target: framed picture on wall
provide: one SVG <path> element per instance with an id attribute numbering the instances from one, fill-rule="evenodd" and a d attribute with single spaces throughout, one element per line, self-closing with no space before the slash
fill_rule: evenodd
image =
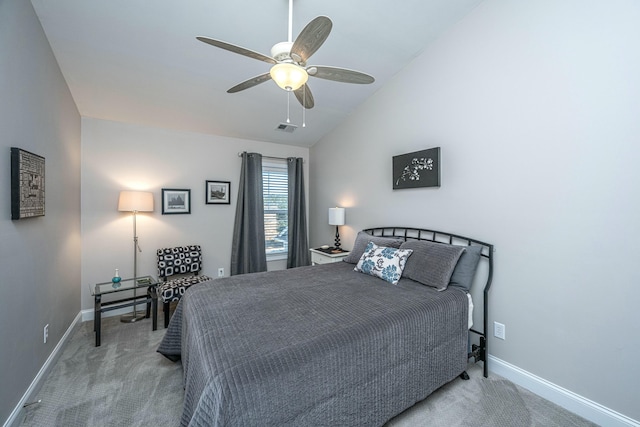
<path id="1" fill-rule="evenodd" d="M 393 189 L 403 189 L 425 187 L 440 187 L 440 147 L 428 149 L 396 156 L 392 158 L 393 182 Z"/>
<path id="2" fill-rule="evenodd" d="M 190 214 L 191 201 L 190 200 L 190 189 L 162 189 L 162 214 Z"/>
<path id="3" fill-rule="evenodd" d="M 16 147 L 11 147 L 11 220 L 17 220 L 41 216 L 45 215 L 45 158 Z"/>
<path id="4" fill-rule="evenodd" d="M 206 183 L 206 188 L 205 192 L 206 196 L 206 204 L 230 204 L 230 182 L 226 181 L 211 181 L 207 180 Z"/>

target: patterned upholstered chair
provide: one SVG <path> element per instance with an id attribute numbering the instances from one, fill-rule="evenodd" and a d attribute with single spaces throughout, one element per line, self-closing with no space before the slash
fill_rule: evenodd
<path id="1" fill-rule="evenodd" d="M 158 298 L 163 302 L 164 320 L 164 327 L 168 327 L 170 316 L 170 304 L 174 301 L 178 301 L 189 287 L 195 284 L 210 280 L 208 276 L 199 274 L 202 268 L 202 262 L 201 247 L 197 245 L 157 249 L 157 258 L 158 274 L 160 282 L 158 285 Z"/>

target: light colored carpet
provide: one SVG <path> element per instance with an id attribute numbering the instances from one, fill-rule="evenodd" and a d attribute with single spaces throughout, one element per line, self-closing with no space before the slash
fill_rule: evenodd
<path id="1" fill-rule="evenodd" d="M 158 331 L 151 331 L 151 321 L 147 319 L 134 323 L 121 323 L 116 316 L 102 320 L 101 346 L 96 348 L 92 322 L 83 322 L 70 339 L 60 358 L 49 374 L 35 400 L 42 399 L 42 403 L 27 407 L 22 426 L 94 427 L 164 426 L 178 426 L 182 409 L 183 393 L 181 364 L 171 362 L 155 351 L 166 331 L 159 325 Z"/>
<path id="2" fill-rule="evenodd" d="M 385 427 L 401 427 L 418 426 L 441 427 L 544 427 L 548 426 L 569 427 L 596 427 L 598 426 L 560 407 L 505 379 L 490 372 L 488 378 L 483 378 L 481 364 L 470 366 L 467 371 L 472 379 L 465 381 L 458 378 L 442 387 L 427 398 L 388 422 Z"/>
<path id="3" fill-rule="evenodd" d="M 26 408 L 22 425 L 35 427 L 56 426 L 72 427 L 89 426 L 121 427 L 142 426 L 179 426 L 183 397 L 181 364 L 169 361 L 155 351 L 165 331 L 160 325 L 158 331 L 151 331 L 150 319 L 128 325 L 120 322 L 117 317 L 103 320 L 101 347 L 94 347 L 93 321 L 83 323 L 70 339 L 66 348 L 44 383 L 35 400 L 42 399 L 42 403 Z M 432 426 L 436 427 L 567 426 L 586 427 L 595 425 L 527 391 L 500 377 L 490 374 L 489 379 L 484 379 L 479 365 L 469 367 L 470 381 L 456 379 L 387 423 L 386 427 Z"/>

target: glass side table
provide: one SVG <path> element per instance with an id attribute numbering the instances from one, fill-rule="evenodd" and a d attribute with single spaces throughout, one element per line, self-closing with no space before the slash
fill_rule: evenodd
<path id="1" fill-rule="evenodd" d="M 90 287 L 91 293 L 94 297 L 94 329 L 96 336 L 95 346 L 101 346 L 101 316 L 103 312 L 126 307 L 131 307 L 142 302 L 146 303 L 146 318 L 152 317 L 152 329 L 157 331 L 157 281 L 151 276 L 142 276 L 134 280 L 133 278 L 123 279 L 118 283 L 114 283 L 110 281 L 96 284 Z M 146 296 L 139 295 L 126 297 L 110 301 L 102 301 L 102 296 L 105 295 L 128 291 L 132 291 L 135 289 L 146 289 Z"/>

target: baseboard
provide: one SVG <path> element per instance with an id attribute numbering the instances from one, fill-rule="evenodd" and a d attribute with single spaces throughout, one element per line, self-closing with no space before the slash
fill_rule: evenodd
<path id="1" fill-rule="evenodd" d="M 568 390 L 561 387 L 511 364 L 493 356 L 489 355 L 489 371 L 503 377 L 564 408 L 590 421 L 602 426 L 615 427 L 640 427 L 640 422 L 637 421 Z"/>
<path id="2" fill-rule="evenodd" d="M 132 307 L 123 307 L 125 308 L 116 309 L 104 312 L 101 317 L 103 319 L 105 318 L 130 314 L 132 313 L 133 309 Z M 94 309 L 86 309 L 81 311 L 82 318 L 82 322 L 90 321 L 94 321 Z M 146 304 L 137 304 L 137 311 L 142 311 L 143 313 L 146 309 Z M 162 310 L 162 305 L 159 303 L 159 310 Z"/>
<path id="3" fill-rule="evenodd" d="M 79 312 L 74 319 L 49 356 L 22 397 L 4 424 L 4 427 L 11 427 L 19 425 L 23 418 L 24 404 L 35 398 L 49 372 L 61 355 L 68 340 L 72 336 L 82 317 L 81 312 Z"/>

